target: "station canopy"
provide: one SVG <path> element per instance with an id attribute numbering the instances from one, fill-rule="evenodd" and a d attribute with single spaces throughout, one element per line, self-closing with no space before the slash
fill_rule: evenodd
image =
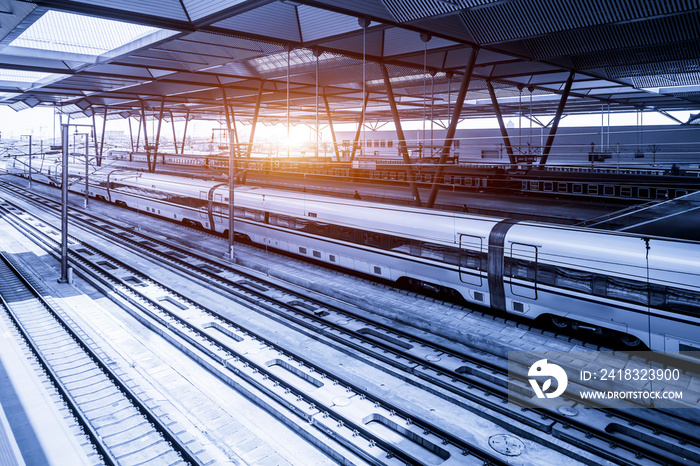
<path id="1" fill-rule="evenodd" d="M 109 119 L 161 115 L 166 119 L 221 119 L 225 97 L 237 122 L 250 123 L 257 112 L 262 123 L 313 124 L 317 122 L 350 123 L 381 124 L 393 119 L 388 82 L 401 120 L 450 120 L 464 77 L 471 74 L 460 118 L 493 116 L 495 111 L 489 83 L 503 115 L 554 115 L 569 80 L 566 114 L 611 112 L 698 110 L 700 103 L 700 1 L 688 0 L 647 1 L 631 0 L 79 0 L 33 1 L 0 0 L 0 103 L 16 110 L 48 105 L 74 117 L 98 115 Z"/>

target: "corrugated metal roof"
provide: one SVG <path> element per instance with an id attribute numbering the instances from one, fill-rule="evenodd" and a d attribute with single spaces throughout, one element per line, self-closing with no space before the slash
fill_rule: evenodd
<path id="1" fill-rule="evenodd" d="M 181 4 L 179 0 L 159 0 L 155 1 L 133 0 L 118 0 L 118 2 L 113 0 L 72 0 L 73 2 L 85 4 L 89 7 L 96 6 L 110 8 L 114 8 L 128 12 L 131 12 L 133 16 L 144 15 L 181 21 L 188 21 Z"/>
<path id="2" fill-rule="evenodd" d="M 188 15 L 192 21 L 195 21 L 209 16 L 231 7 L 245 2 L 245 0 L 218 0 L 214 1 L 210 0 L 182 0 Z"/>
<path id="3" fill-rule="evenodd" d="M 266 37 L 297 42 L 301 42 L 301 37 L 297 14 L 296 6 L 280 2 L 276 2 L 240 14 L 215 23 L 211 26 L 218 28 L 234 31 L 260 35 Z"/>
<path id="4" fill-rule="evenodd" d="M 301 31 L 302 41 L 307 42 L 360 30 L 361 28 L 356 17 L 341 14 L 303 5 L 300 5 L 297 9 Z"/>
<path id="5" fill-rule="evenodd" d="M 220 112 L 220 91 L 210 89 L 218 83 L 231 83 L 230 96 L 240 104 L 245 119 L 263 78 L 267 83 L 262 118 L 278 115 L 286 103 L 287 47 L 293 48 L 290 81 L 293 116 L 302 120 L 314 112 L 316 78 L 330 97 L 336 121 L 354 121 L 362 101 L 363 77 L 372 93 L 369 110 L 374 120 L 392 119 L 387 106 L 383 79 L 376 61 L 387 62 L 396 95 L 403 99 L 402 118 L 421 118 L 414 102 L 431 101 L 424 84 L 427 80 L 437 93 L 455 95 L 471 53 L 471 41 L 483 45 L 469 90 L 469 100 L 487 99 L 483 78 L 495 79 L 500 98 L 517 91 L 517 85 L 538 85 L 534 92 L 560 92 L 571 70 L 578 74 L 567 111 L 583 111 L 609 101 L 616 110 L 642 104 L 667 110 L 691 106 L 694 102 L 679 93 L 654 94 L 635 88 L 670 80 L 680 84 L 696 79 L 700 57 L 700 0 L 641 1 L 635 0 L 393 0 L 315 0 L 311 1 L 229 0 L 214 2 L 206 0 L 61 0 L 61 10 L 95 14 L 178 30 L 176 37 L 155 34 L 104 53 L 118 34 L 105 28 L 99 31 L 65 31 L 81 37 L 38 37 L 35 41 L 61 40 L 61 46 L 53 50 L 43 43 L 25 55 L 19 46 L 0 48 L 0 68 L 35 71 L 69 71 L 76 76 L 50 74 L 37 81 L 4 81 L 5 88 L 27 89 L 25 94 L 6 96 L 6 103 L 25 102 L 29 96 L 45 103 L 83 98 L 87 92 L 93 105 L 108 104 L 117 106 L 115 113 L 130 112 L 140 96 L 160 103 L 158 93 L 179 96 L 167 100 L 173 112 L 195 107 L 199 113 Z M 39 18 L 38 9 L 13 28 L 8 37 L 17 38 Z M 477 103 L 464 110 L 466 116 L 490 111 L 488 104 Z M 365 36 L 358 23 L 358 18 L 372 19 Z M 444 119 L 447 109 L 442 99 L 433 107 Z M 424 65 L 437 72 L 434 78 L 423 74 Z M 318 61 L 318 76 L 312 48 L 322 53 Z M 420 33 L 433 36 L 427 44 L 420 40 Z M 42 2 L 43 11 L 52 9 L 52 2 Z M 537 101 L 541 109 L 547 110 L 547 101 Z M 447 85 L 446 72 L 455 73 Z M 364 42 L 367 57 L 362 61 Z M 85 36 L 99 39 L 85 42 Z"/>
<path id="6" fill-rule="evenodd" d="M 618 24 L 642 18 L 659 17 L 683 11 L 691 11 L 699 7 L 698 2 L 694 0 L 684 1 L 645 2 L 606 0 L 583 0 L 572 2 L 563 2 L 555 0 L 524 0 L 516 2 L 502 2 L 482 8 L 465 11 L 461 16 L 480 44 L 491 44 L 541 35 L 559 31 L 572 30 L 606 24 Z"/>

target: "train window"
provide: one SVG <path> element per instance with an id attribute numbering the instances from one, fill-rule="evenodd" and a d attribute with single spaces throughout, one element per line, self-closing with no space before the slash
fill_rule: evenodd
<path id="1" fill-rule="evenodd" d="M 392 148 L 394 143 L 392 142 L 394 141 L 391 140 L 387 141 L 387 146 L 388 148 Z"/>
<path id="2" fill-rule="evenodd" d="M 381 275 L 381 267 L 375 266 L 373 266 L 373 270 L 375 274 Z"/>
<path id="3" fill-rule="evenodd" d="M 381 234 L 379 233 L 367 231 L 363 231 L 362 237 L 363 239 L 363 244 L 374 247 L 381 247 Z"/>
<path id="4" fill-rule="evenodd" d="M 299 253 L 303 254 L 307 254 L 307 249 L 304 247 L 299 247 L 299 249 L 298 247 Z"/>
<path id="5" fill-rule="evenodd" d="M 396 237 L 392 236 L 390 239 L 390 250 L 403 253 L 410 254 L 411 250 L 410 246 L 412 242 L 406 238 Z"/>
<path id="6" fill-rule="evenodd" d="M 421 257 L 427 258 L 440 261 L 444 261 L 444 249 L 441 245 L 423 242 L 421 245 Z"/>
<path id="7" fill-rule="evenodd" d="M 325 223 L 315 222 L 309 222 L 306 231 L 309 231 L 311 233 L 323 236 L 331 236 L 330 231 L 330 225 Z"/>
<path id="8" fill-rule="evenodd" d="M 698 315 L 700 315 L 700 294 L 686 290 L 680 290 L 677 288 L 672 288 L 668 287 L 666 293 L 666 309 L 673 311 L 688 312 Z"/>
<path id="9" fill-rule="evenodd" d="M 506 258 L 505 263 L 506 272 L 510 277 L 528 281 L 536 281 L 536 263 L 525 260 Z"/>
<path id="10" fill-rule="evenodd" d="M 334 262 L 336 262 L 336 256 L 331 254 L 329 254 L 329 261 Z"/>
<path id="11" fill-rule="evenodd" d="M 635 303 L 644 304 L 648 304 L 648 287 L 644 283 L 618 278 L 608 277 L 606 292 L 606 296 L 612 298 Z"/>
<path id="12" fill-rule="evenodd" d="M 554 285 L 558 287 L 579 291 L 589 294 L 593 292 L 592 282 L 593 275 L 589 273 L 555 267 L 553 271 L 554 273 Z M 543 275 L 543 281 L 547 280 L 550 276 L 546 273 L 549 269 L 545 268 Z"/>
<path id="13" fill-rule="evenodd" d="M 244 213 L 243 217 L 247 219 L 256 220 L 258 219 L 258 211 L 249 209 L 243 209 L 243 213 Z"/>
<path id="14" fill-rule="evenodd" d="M 444 262 L 454 265 L 459 265 L 460 259 L 460 251 L 458 248 L 450 247 L 444 247 Z"/>
<path id="15" fill-rule="evenodd" d="M 462 249 L 460 254 L 459 261 L 459 266 L 471 269 L 482 270 L 481 254 L 467 249 Z"/>
<path id="16" fill-rule="evenodd" d="M 298 230 L 304 230 L 309 224 L 308 220 L 297 218 L 293 218 L 290 222 L 290 226 L 295 229 Z"/>
<path id="17" fill-rule="evenodd" d="M 312 250 L 313 257 L 317 258 L 321 258 L 322 256 L 321 252 L 319 251 L 314 250 L 313 252 Z"/>
<path id="18" fill-rule="evenodd" d="M 336 237 L 339 239 L 353 242 L 354 240 L 354 229 L 349 227 L 339 226 L 338 225 Z"/>
<path id="19" fill-rule="evenodd" d="M 271 224 L 275 224 L 275 225 L 287 228 L 290 228 L 291 218 L 284 215 L 276 214 L 274 214 L 270 216 L 271 222 Z"/>

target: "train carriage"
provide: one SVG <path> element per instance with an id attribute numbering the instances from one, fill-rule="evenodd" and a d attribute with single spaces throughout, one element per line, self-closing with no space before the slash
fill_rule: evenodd
<path id="1" fill-rule="evenodd" d="M 459 296 L 469 302 L 534 319 L 547 318 L 560 327 L 570 326 L 620 338 L 629 346 L 669 351 L 700 351 L 700 265 L 693 259 L 700 256 L 700 243 L 545 224 L 344 199 L 244 186 L 235 189 L 235 234 L 262 245 L 373 276 Z M 103 169 L 90 174 L 90 194 L 104 200 L 222 234 L 228 235 L 228 186 L 219 183 L 171 176 Z M 33 179 L 56 184 L 57 167 L 46 163 Z M 17 161 L 8 168 L 12 173 L 27 174 L 24 165 Z M 75 181 L 70 188 L 82 192 L 85 184 Z M 81 167 L 73 166 L 70 173 L 74 177 Z"/>

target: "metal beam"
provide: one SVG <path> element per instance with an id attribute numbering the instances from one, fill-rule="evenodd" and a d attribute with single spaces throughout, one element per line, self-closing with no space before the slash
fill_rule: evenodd
<path id="1" fill-rule="evenodd" d="M 364 122 L 364 118 L 366 109 L 368 103 L 370 92 L 366 91 L 363 102 L 363 106 L 357 131 L 355 136 L 351 155 L 350 159 L 351 163 L 354 159 L 358 145 L 359 139 Z"/>
<path id="2" fill-rule="evenodd" d="M 323 94 L 323 98 L 326 108 L 328 122 L 332 137 L 334 149 L 337 161 L 340 161 L 340 156 L 337 142 L 332 120 L 331 112 L 327 96 L 324 87 Z"/>
<path id="3" fill-rule="evenodd" d="M 406 165 L 407 176 L 412 193 L 414 204 L 419 207 L 421 206 L 420 194 L 419 193 L 415 181 L 415 176 L 412 168 L 404 134 L 402 130 L 400 117 L 393 92 L 389 75 L 384 63 L 380 63 L 380 67 L 384 80 L 387 96 L 389 102 L 397 133 L 400 152 Z"/>
<path id="4" fill-rule="evenodd" d="M 103 120 L 103 125 L 101 138 L 100 143 L 100 147 L 99 154 L 96 154 L 96 164 L 99 168 L 102 163 L 102 157 L 104 145 L 105 137 L 106 124 L 107 120 L 108 107 L 106 105 L 104 109 Z"/>
<path id="5" fill-rule="evenodd" d="M 539 165 L 542 166 L 546 165 L 547 160 L 551 150 L 552 145 L 554 141 L 560 120 L 574 80 L 575 72 L 571 71 L 564 88 L 550 131 L 549 135 L 547 139 Z"/>
<path id="6" fill-rule="evenodd" d="M 436 200 L 439 186 L 439 181 L 442 175 L 443 170 L 453 142 L 462 109 L 479 51 L 479 47 L 473 47 L 471 51 L 470 61 L 465 68 L 465 72 L 461 83 L 450 124 L 447 131 L 445 140 L 440 157 L 426 207 L 432 208 Z"/>
<path id="7" fill-rule="evenodd" d="M 498 120 L 500 129 L 510 163 L 513 164 L 515 163 L 515 158 L 509 136 L 505 125 L 503 119 L 499 103 L 498 103 L 494 89 L 490 80 L 486 81 L 496 116 Z"/>

